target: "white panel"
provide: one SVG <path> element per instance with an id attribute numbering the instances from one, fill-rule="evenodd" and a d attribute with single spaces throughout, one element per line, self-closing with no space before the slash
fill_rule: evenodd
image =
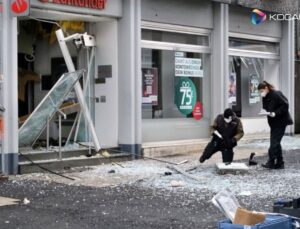
<path id="1" fill-rule="evenodd" d="M 209 137 L 210 119 L 203 118 L 201 121 L 197 121 L 191 118 L 187 119 L 179 119 L 173 118 L 171 119 L 158 119 L 154 120 L 148 119 L 143 119 L 142 132 L 143 139 L 143 143 L 148 142 L 168 141 L 179 140 L 196 139 L 207 138 Z"/>
<path id="2" fill-rule="evenodd" d="M 97 69 L 98 65 L 112 65 L 112 78 L 107 78 L 105 84 L 95 84 L 95 97 L 106 96 L 106 103 L 95 103 L 95 126 L 97 134 L 99 138 L 100 144 L 103 147 L 114 147 L 118 146 L 118 60 L 117 62 L 118 54 L 118 42 L 117 38 L 118 34 L 117 29 L 117 21 L 115 20 L 104 22 L 99 22 L 95 24 L 95 34 L 97 46 L 96 57 L 96 78 L 97 76 Z"/>
<path id="3" fill-rule="evenodd" d="M 212 4 L 210 1 L 202 0 L 188 0 L 190 1 L 182 0 L 142 0 L 142 10 L 141 15 L 143 20 L 165 23 L 180 25 L 186 25 L 196 27 L 209 28 L 213 28 L 213 19 Z"/>

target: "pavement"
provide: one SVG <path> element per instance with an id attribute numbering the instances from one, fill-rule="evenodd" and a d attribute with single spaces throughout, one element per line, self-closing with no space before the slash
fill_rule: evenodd
<path id="1" fill-rule="evenodd" d="M 197 179 L 189 178 L 168 168 L 168 164 L 151 160 L 139 160 L 92 167 L 86 167 L 65 171 L 64 175 L 74 178 L 74 181 L 50 174 L 29 174 L 9 177 L 9 181 L 0 181 L 0 196 L 22 200 L 18 205 L 4 206 L 0 207 L 0 228 L 114 228 L 216 228 L 217 222 L 225 217 L 210 202 L 211 198 L 218 192 L 226 188 L 230 189 L 237 197 L 242 207 L 252 210 L 271 212 L 273 201 L 280 198 L 288 198 L 299 197 L 300 187 L 297 182 L 300 178 L 300 142 L 299 138 L 284 137 L 284 142 L 286 166 L 285 170 L 268 171 L 258 166 L 251 167 L 249 173 L 244 175 L 218 175 L 215 168 L 215 163 L 221 160 L 221 155 L 217 154 L 210 160 L 200 165 L 198 161 L 199 154 L 188 154 L 169 157 L 159 159 L 175 163 L 187 160 L 189 162 L 176 166 Z M 257 155 L 256 160 L 261 163 L 267 160 L 266 154 L 269 141 L 261 140 L 241 144 L 235 151 L 235 160 L 245 162 L 253 150 Z M 168 171 L 170 175 L 164 175 Z"/>

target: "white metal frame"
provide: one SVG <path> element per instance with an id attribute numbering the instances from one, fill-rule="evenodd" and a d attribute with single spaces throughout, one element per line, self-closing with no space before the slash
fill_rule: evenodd
<path id="1" fill-rule="evenodd" d="M 75 90 L 84 116 L 87 122 L 91 132 L 91 136 L 93 140 L 94 146 L 97 152 L 101 149 L 98 137 L 97 136 L 94 125 L 92 121 L 91 115 L 87 106 L 83 93 L 83 91 L 79 82 L 78 81 L 75 85 Z M 56 31 L 56 35 L 62 52 L 64 58 L 69 72 L 71 72 L 75 71 L 75 69 L 74 64 L 70 55 L 62 29 L 60 29 Z"/>
<path id="2" fill-rule="evenodd" d="M 276 54 L 277 53 L 266 52 L 258 51 L 246 50 L 235 48 L 229 48 L 229 56 L 234 56 L 251 57 L 256 58 L 271 59 L 280 60 L 280 53 Z M 278 38 L 264 36 L 260 36 L 248 34 L 236 33 L 231 33 L 233 32 L 229 33 L 229 41 L 231 37 L 232 38 L 236 38 L 248 40 L 260 41 L 272 43 L 278 43 L 280 46 L 280 39 Z"/>
<path id="3" fill-rule="evenodd" d="M 158 31 L 177 33 L 186 34 L 199 35 L 203 36 L 207 36 L 209 40 L 209 45 L 207 46 L 197 45 L 193 45 L 177 43 L 166 42 L 146 40 L 142 40 L 141 43 L 141 47 L 144 48 L 164 50 L 169 50 L 180 51 L 200 53 L 211 53 L 211 30 L 193 27 L 182 26 L 160 23 L 146 21 L 142 21 L 141 26 L 142 24 L 142 29 L 146 29 Z"/>
<path id="4" fill-rule="evenodd" d="M 280 60 L 280 56 L 281 55 L 272 53 L 266 52 L 255 51 L 247 50 L 237 49 L 233 48 L 229 48 L 229 56 L 234 56 L 249 57 L 258 58 L 269 59 L 273 59 Z"/>
<path id="5" fill-rule="evenodd" d="M 177 43 L 173 43 L 165 42 L 154 41 L 142 40 L 141 44 L 142 46 L 142 48 L 157 49 L 161 50 L 182 51 L 200 53 L 211 53 L 211 48 L 206 46 L 189 45 Z"/>
<path id="6" fill-rule="evenodd" d="M 156 30 L 159 31 L 171 32 L 180 33 L 198 35 L 208 36 L 211 34 L 211 30 L 207 29 L 200 28 L 194 27 L 182 26 L 169 24 L 153 22 L 146 21 L 142 21 L 141 25 L 142 29 Z"/>
<path id="7" fill-rule="evenodd" d="M 259 36 L 251 34 L 247 34 L 239 33 L 229 32 L 229 37 L 232 38 L 237 38 L 251 40 L 262 41 L 267 42 L 278 43 L 280 42 L 280 38 L 271 37 L 265 36 Z"/>

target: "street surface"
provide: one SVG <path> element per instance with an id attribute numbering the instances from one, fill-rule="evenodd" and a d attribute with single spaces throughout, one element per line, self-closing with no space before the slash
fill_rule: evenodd
<path id="1" fill-rule="evenodd" d="M 72 181 L 49 174 L 32 174 L 10 177 L 9 181 L 1 181 L 0 186 L 0 196 L 21 199 L 20 204 L 0 207 L 0 228 L 7 229 L 26 228 L 53 228 L 57 229 L 64 228 L 123 228 L 216 228 L 217 222 L 225 217 L 212 204 L 210 200 L 216 193 L 224 188 L 230 189 L 237 197 L 243 207 L 251 210 L 271 212 L 273 201 L 279 198 L 288 198 L 299 197 L 300 187 L 297 183 L 300 179 L 300 150 L 293 149 L 300 139 L 296 139 L 294 143 L 289 142 L 290 147 L 284 154 L 286 161 L 286 170 L 269 171 L 257 166 L 251 167 L 249 173 L 244 175 L 217 175 L 214 163 L 220 160 L 219 154 L 206 164 L 200 166 L 198 162 L 198 154 L 176 156 L 160 158 L 167 161 L 178 162 L 187 159 L 188 163 L 177 166 L 198 179 L 194 180 L 167 168 L 168 164 L 149 160 L 142 160 L 123 162 L 119 165 L 114 164 L 83 168 L 68 171 L 64 174 L 76 180 Z M 261 163 L 268 159 L 263 155 L 266 150 L 267 142 L 257 142 L 240 146 L 236 151 L 236 157 L 245 162 L 252 151 L 259 152 L 256 160 Z M 23 204 L 24 197 L 28 199 L 31 203 Z M 165 175 L 165 172 L 171 172 L 171 175 Z"/>

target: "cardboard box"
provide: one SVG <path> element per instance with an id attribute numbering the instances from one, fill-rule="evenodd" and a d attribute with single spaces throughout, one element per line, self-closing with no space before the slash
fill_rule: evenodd
<path id="1" fill-rule="evenodd" d="M 250 211 L 240 208 L 238 208 L 236 212 L 235 217 L 233 223 L 233 224 L 248 225 L 250 226 L 258 224 L 264 222 L 266 218 L 267 217 L 263 214 Z"/>

